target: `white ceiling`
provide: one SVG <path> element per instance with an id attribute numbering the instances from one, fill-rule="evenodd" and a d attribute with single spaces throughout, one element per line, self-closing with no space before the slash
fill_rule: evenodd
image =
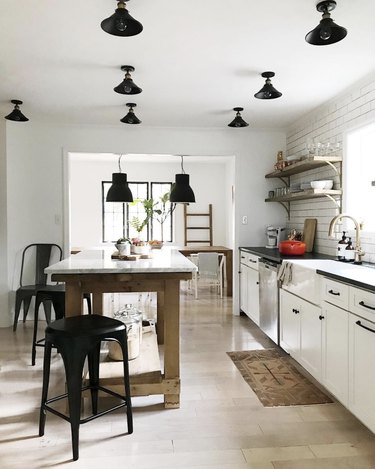
<path id="1" fill-rule="evenodd" d="M 4 116 L 14 108 L 8 100 L 14 98 L 23 100 L 22 112 L 33 121 L 75 124 L 125 125 L 118 121 L 128 112 L 125 103 L 134 101 L 138 105 L 135 112 L 145 126 L 225 127 L 234 117 L 233 106 L 244 106 L 243 118 L 254 128 L 283 128 L 307 112 L 340 92 L 375 69 L 374 0 L 337 0 L 337 7 L 332 16 L 336 23 L 348 29 L 348 36 L 337 44 L 319 47 L 306 44 L 304 35 L 319 23 L 322 15 L 315 9 L 315 0 L 131 0 L 127 5 L 130 14 L 144 25 L 144 31 L 137 36 L 121 38 L 109 35 L 100 28 L 100 22 L 112 14 L 117 6 L 116 0 L 0 0 L 0 111 Z M 145 90 L 139 96 L 128 97 L 115 93 L 112 88 L 122 81 L 124 74 L 119 67 L 124 64 L 133 65 L 136 69 L 132 76 L 135 83 Z M 284 95 L 279 99 L 267 101 L 255 99 L 253 95 L 264 85 L 264 79 L 259 75 L 268 69 L 277 73 L 271 83 Z"/>

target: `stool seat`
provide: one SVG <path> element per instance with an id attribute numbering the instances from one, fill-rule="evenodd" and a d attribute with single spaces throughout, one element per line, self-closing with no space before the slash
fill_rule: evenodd
<path id="1" fill-rule="evenodd" d="M 122 407 L 126 407 L 128 434 L 133 433 L 132 408 L 131 404 L 126 325 L 122 322 L 102 315 L 83 315 L 59 319 L 50 323 L 46 328 L 43 373 L 43 382 L 39 424 L 39 436 L 44 436 L 44 431 L 47 411 L 52 413 L 70 422 L 72 438 L 73 460 L 77 460 L 79 453 L 79 425 L 85 423 Z M 124 389 L 124 396 L 99 385 L 100 344 L 104 340 L 109 341 L 114 340 L 118 342 L 122 350 L 123 355 Z M 51 350 L 53 346 L 57 348 L 63 359 L 65 370 L 67 393 L 47 399 L 50 371 Z M 120 399 L 121 403 L 98 413 L 98 390 Z M 81 392 L 88 389 L 91 393 L 92 415 L 81 420 Z M 69 416 L 57 411 L 51 404 L 64 398 L 68 398 L 69 410 Z M 86 356 L 88 360 L 89 385 L 82 387 L 82 376 Z"/>

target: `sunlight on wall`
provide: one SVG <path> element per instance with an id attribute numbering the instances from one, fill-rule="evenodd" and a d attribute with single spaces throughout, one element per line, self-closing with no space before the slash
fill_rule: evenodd
<path id="1" fill-rule="evenodd" d="M 347 153 L 345 161 L 345 173 L 346 177 L 344 195 L 344 202 L 345 212 L 353 216 L 359 221 L 364 222 L 364 230 L 367 231 L 375 232 L 375 213 L 374 209 L 375 199 L 375 185 L 371 185 L 375 180 L 375 123 L 349 133 L 347 137 Z"/>

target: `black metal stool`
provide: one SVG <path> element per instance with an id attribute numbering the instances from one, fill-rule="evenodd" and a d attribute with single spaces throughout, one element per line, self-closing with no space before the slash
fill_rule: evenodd
<path id="1" fill-rule="evenodd" d="M 99 417 L 122 407 L 126 407 L 128 434 L 133 433 L 133 425 L 129 378 L 127 341 L 126 326 L 120 321 L 107 317 L 93 314 L 60 319 L 52 322 L 46 327 L 43 376 L 43 383 L 39 427 L 39 436 L 43 436 L 46 418 L 46 410 L 70 422 L 72 438 L 73 460 L 77 460 L 79 455 L 79 425 Z M 124 384 L 125 393 L 123 396 L 99 385 L 99 375 L 100 345 L 102 340 L 115 340 L 120 344 L 123 354 Z M 57 347 L 64 361 L 67 389 L 67 393 L 48 399 L 48 391 L 50 371 L 51 346 Z M 98 413 L 98 394 L 99 390 L 118 398 L 124 402 Z M 89 388 L 91 392 L 92 415 L 81 420 L 81 392 Z M 70 411 L 68 416 L 54 409 L 50 404 L 67 397 Z M 88 357 L 89 385 L 82 387 L 82 375 L 86 356 Z"/>
<path id="2" fill-rule="evenodd" d="M 65 284 L 54 285 L 54 290 L 47 289 L 45 290 L 41 289 L 36 294 L 35 305 L 32 347 L 32 355 L 31 362 L 33 367 L 35 365 L 36 355 L 36 347 L 44 347 L 45 338 L 37 339 L 39 313 L 40 304 L 43 304 L 46 318 L 47 326 L 51 321 L 51 308 L 50 306 L 46 308 L 46 304 L 52 303 L 55 313 L 55 319 L 62 319 L 65 315 Z M 92 314 L 91 301 L 91 294 L 85 293 L 83 296 L 87 303 L 88 313 Z"/>

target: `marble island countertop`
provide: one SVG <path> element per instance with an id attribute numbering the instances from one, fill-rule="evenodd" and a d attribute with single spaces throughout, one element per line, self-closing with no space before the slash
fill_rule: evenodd
<path id="1" fill-rule="evenodd" d="M 147 259 L 127 260 L 112 259 L 111 256 L 114 252 L 114 247 L 106 247 L 108 248 L 92 249 L 82 251 L 46 268 L 44 273 L 51 274 L 71 274 L 114 273 L 146 273 L 193 272 L 197 270 L 196 266 L 176 249 L 167 247 L 151 251 L 151 258 Z"/>
<path id="2" fill-rule="evenodd" d="M 315 270 L 318 274 L 344 282 L 362 288 L 375 291 L 375 264 L 364 263 L 361 265 L 355 265 L 352 263 L 347 263 L 335 260 L 323 259 L 308 260 L 304 259 L 298 260 L 294 259 L 289 262 Z"/>

